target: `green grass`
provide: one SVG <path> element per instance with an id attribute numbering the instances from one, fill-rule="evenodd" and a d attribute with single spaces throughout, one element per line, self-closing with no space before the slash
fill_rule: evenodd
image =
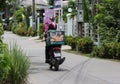
<path id="1" fill-rule="evenodd" d="M 63 51 L 77 55 L 86 56 L 87 57 L 91 57 L 90 54 L 89 52 L 89 54 L 83 53 L 82 52 L 69 49 L 65 49 L 67 50 L 63 50 Z"/>
<path id="2" fill-rule="evenodd" d="M 63 51 L 73 54 L 77 55 L 84 56 L 92 58 L 92 57 L 90 54 L 92 53 L 87 54 L 83 53 L 79 51 L 79 52 L 74 50 L 68 49 L 65 50 L 63 50 Z M 114 59 L 108 59 L 96 57 L 93 57 L 94 58 L 107 60 L 116 62 L 120 62 L 120 60 Z"/>
<path id="3" fill-rule="evenodd" d="M 0 71 L 4 71 L 2 70 L 3 68 L 5 72 L 2 72 L 5 74 L 1 74 L 0 77 L 1 78 L 3 79 L 0 81 L 0 84 L 27 84 L 28 82 L 28 76 L 29 72 L 28 72 L 30 65 L 30 61 L 28 57 L 24 54 L 21 48 L 20 48 L 15 44 L 12 46 L 10 46 L 10 50 L 7 51 L 3 53 L 2 58 L 1 60 L 0 58 L 0 63 L 3 64 L 4 62 L 4 67 L 3 65 L 1 70 L 0 68 Z M 3 58 L 3 62 L 2 60 Z"/>

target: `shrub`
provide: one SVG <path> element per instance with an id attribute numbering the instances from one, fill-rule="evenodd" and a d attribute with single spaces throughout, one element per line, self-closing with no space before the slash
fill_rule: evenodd
<path id="1" fill-rule="evenodd" d="M 2 42 L 2 36 L 4 33 L 3 26 L 1 22 L 0 25 L 0 42 Z"/>
<path id="2" fill-rule="evenodd" d="M 6 56 L 8 56 L 8 53 L 4 53 L 6 54 L 0 54 L 0 84 L 5 84 L 5 79 L 9 73 L 9 68 L 10 70 L 9 63 L 10 59 Z"/>
<path id="3" fill-rule="evenodd" d="M 116 47 L 116 57 L 114 57 L 120 60 L 120 43 L 118 43 Z"/>
<path id="4" fill-rule="evenodd" d="M 90 53 L 92 51 L 93 47 L 93 41 L 89 38 L 83 38 L 70 36 L 67 36 L 65 40 L 68 46 L 69 44 L 71 46 L 72 50 L 76 50 L 78 45 L 79 51 L 82 51 L 84 53 Z"/>
<path id="5" fill-rule="evenodd" d="M 1 22 L 0 25 L 0 36 L 4 34 L 3 26 Z"/>
<path id="6" fill-rule="evenodd" d="M 67 45 L 71 45 L 72 37 L 73 36 L 65 36 L 65 40 Z"/>
<path id="7" fill-rule="evenodd" d="M 92 56 L 97 57 L 103 58 L 114 59 L 120 59 L 120 43 L 114 42 L 103 42 L 103 43 L 99 48 L 98 46 L 95 48 L 94 48 L 92 53 L 91 54 Z"/>
<path id="8" fill-rule="evenodd" d="M 16 28 L 15 33 L 22 36 L 27 36 L 27 30 L 24 28 Z"/>
<path id="9" fill-rule="evenodd" d="M 15 33 L 22 36 L 27 36 L 27 29 L 25 23 L 21 22 L 21 24 L 20 22 L 18 26 L 15 30 Z"/>
<path id="10" fill-rule="evenodd" d="M 68 37 L 65 37 L 66 44 L 71 46 L 72 50 L 75 50 L 77 45 L 77 37 L 70 36 L 66 36 Z"/>
<path id="11" fill-rule="evenodd" d="M 7 45 L 2 43 L 0 43 L 0 84 L 1 84 L 1 83 L 6 76 L 8 75 L 9 67 L 9 58 L 7 57 L 8 55 L 7 49 Z M 2 84 L 3 84 L 3 83 L 2 82 Z"/>
<path id="12" fill-rule="evenodd" d="M 91 56 L 93 57 L 97 57 L 99 54 L 99 50 L 98 46 L 94 46 L 93 49 L 92 53 L 91 51 Z"/>
<path id="13" fill-rule="evenodd" d="M 10 24 L 12 25 L 11 28 L 11 29 L 14 34 L 17 27 L 18 29 L 18 25 L 16 25 L 13 23 Z"/>
<path id="14" fill-rule="evenodd" d="M 33 28 L 31 27 L 29 27 L 28 30 L 27 36 L 33 36 L 34 34 Z"/>
<path id="15" fill-rule="evenodd" d="M 3 69 L 5 69 L 2 75 L 4 75 L 0 77 L 2 77 L 2 79 L 0 83 L 1 84 L 27 84 L 28 81 L 27 80 L 28 70 L 30 66 L 30 60 L 28 58 L 19 47 L 15 44 L 14 47 L 13 45 L 11 49 L 10 47 L 10 51 L 6 53 L 2 54 L 4 55 L 3 57 L 7 59 L 4 59 L 6 64 L 6 66 L 3 66 Z"/>
<path id="16" fill-rule="evenodd" d="M 7 45 L 2 42 L 0 42 L 0 54 L 3 54 L 6 49 Z"/>
<path id="17" fill-rule="evenodd" d="M 42 22 L 39 26 L 39 31 L 38 32 L 40 37 L 44 32 L 44 24 Z"/>
<path id="18" fill-rule="evenodd" d="M 74 50 L 75 50 L 77 46 L 77 38 L 76 37 L 72 37 L 71 45 L 70 45 L 73 51 Z"/>
<path id="19" fill-rule="evenodd" d="M 116 57 L 116 44 L 118 43 L 114 42 L 108 42 L 107 44 L 106 42 L 105 48 L 106 46 L 106 50 L 108 50 L 107 54 L 105 54 L 109 57 L 107 58 L 111 58 L 115 59 Z"/>
<path id="20" fill-rule="evenodd" d="M 93 47 L 93 41 L 89 38 L 82 38 L 78 40 L 77 43 L 78 46 L 80 51 L 82 51 L 84 53 L 90 53 L 92 51 Z"/>

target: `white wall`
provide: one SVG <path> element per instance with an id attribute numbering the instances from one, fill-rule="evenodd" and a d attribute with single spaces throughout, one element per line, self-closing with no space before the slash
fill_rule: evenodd
<path id="1" fill-rule="evenodd" d="M 73 35 L 73 19 L 70 18 L 70 14 L 67 14 L 67 36 Z"/>

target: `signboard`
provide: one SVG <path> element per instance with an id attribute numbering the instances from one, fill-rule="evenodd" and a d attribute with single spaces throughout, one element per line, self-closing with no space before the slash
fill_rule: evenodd
<path id="1" fill-rule="evenodd" d="M 52 9 L 45 9 L 45 12 L 44 23 L 50 23 L 50 18 L 54 16 L 54 10 Z"/>
<path id="2" fill-rule="evenodd" d="M 61 7 L 61 1 L 63 0 L 54 0 L 54 9 L 60 9 Z"/>

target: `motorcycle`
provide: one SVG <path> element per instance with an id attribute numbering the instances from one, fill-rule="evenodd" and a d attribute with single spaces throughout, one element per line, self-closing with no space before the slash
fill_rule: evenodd
<path id="1" fill-rule="evenodd" d="M 49 52 L 48 52 L 50 57 L 49 62 L 50 67 L 49 67 L 52 71 L 53 69 L 54 66 L 54 70 L 57 71 L 59 70 L 59 65 L 60 65 L 64 62 L 65 58 L 66 57 L 62 57 L 61 50 L 61 46 L 65 43 L 64 40 L 64 31 L 49 30 L 47 34 L 48 39 L 47 37 L 46 45 L 49 45 Z"/>
<path id="2" fill-rule="evenodd" d="M 50 67 L 49 67 L 52 71 L 54 66 L 54 70 L 57 71 L 59 70 L 59 65 L 60 65 L 64 62 L 65 58 L 65 57 L 62 58 L 61 54 L 62 56 L 61 51 L 61 45 L 53 45 L 55 46 L 51 46 L 50 49 L 49 53 L 50 57 L 49 63 Z"/>

